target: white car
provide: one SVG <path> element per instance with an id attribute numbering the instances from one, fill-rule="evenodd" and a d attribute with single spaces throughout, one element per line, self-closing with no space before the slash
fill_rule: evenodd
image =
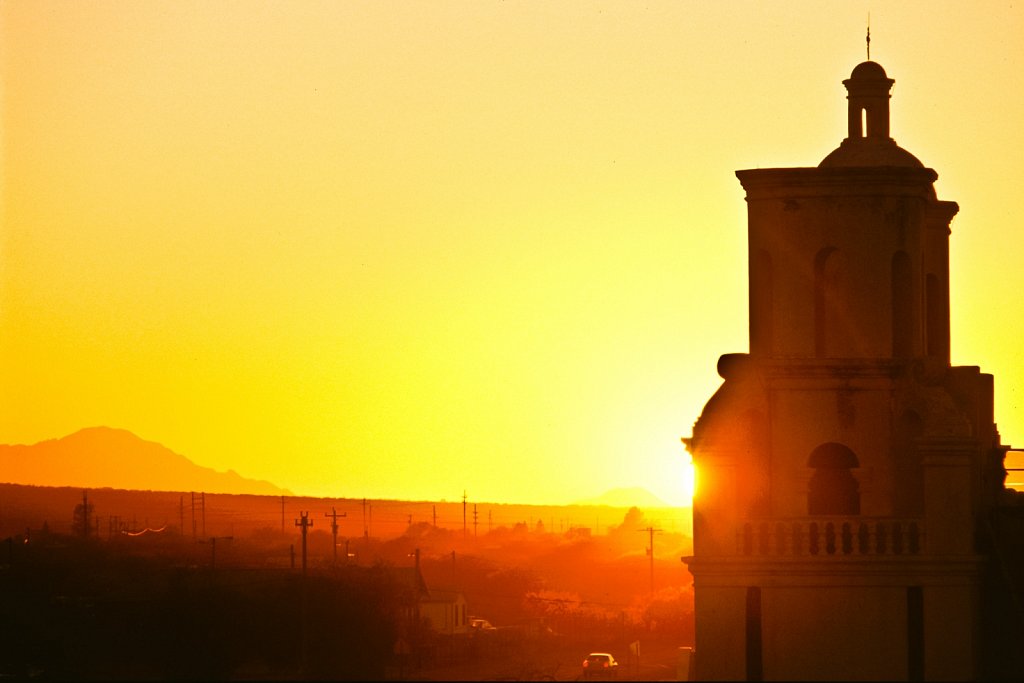
<path id="1" fill-rule="evenodd" d="M 492 632 L 497 630 L 488 620 L 480 618 L 471 617 L 469 620 L 470 627 L 476 632 Z"/>
<path id="2" fill-rule="evenodd" d="M 582 661 L 583 677 L 586 679 L 601 677 L 615 678 L 618 664 L 612 655 L 608 653 L 591 653 Z"/>

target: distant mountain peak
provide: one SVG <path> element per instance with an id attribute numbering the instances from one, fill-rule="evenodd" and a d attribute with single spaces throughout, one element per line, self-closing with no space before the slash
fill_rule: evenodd
<path id="1" fill-rule="evenodd" d="M 577 502 L 576 505 L 603 505 L 613 507 L 664 508 L 673 507 L 642 487 L 622 487 L 609 490 L 595 498 Z"/>
<path id="2" fill-rule="evenodd" d="M 103 426 L 85 428 L 61 438 L 42 441 L 32 445 L 0 445 L 0 478 L 10 483 L 52 486 L 106 487 L 124 489 L 176 491 L 201 491 L 215 493 L 274 495 L 292 495 L 288 491 L 266 481 L 245 478 L 232 470 L 222 472 L 200 465 L 156 442 L 143 439 L 128 430 Z"/>

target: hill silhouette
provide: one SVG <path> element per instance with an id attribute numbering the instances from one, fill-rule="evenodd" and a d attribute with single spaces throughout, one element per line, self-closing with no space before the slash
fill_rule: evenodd
<path id="1" fill-rule="evenodd" d="M 615 507 L 668 508 L 673 507 L 642 487 L 631 487 L 629 488 L 618 488 L 612 489 L 595 498 L 577 502 L 576 505 L 603 505 Z"/>
<path id="2" fill-rule="evenodd" d="M 291 495 L 289 491 L 282 489 L 267 481 L 248 479 L 231 470 L 223 472 L 198 465 L 158 443 L 144 440 L 127 430 L 93 426 L 59 439 L 47 440 L 31 445 L 0 445 L 0 480 L 16 484 L 166 491 L 203 491 L 234 494 Z"/>

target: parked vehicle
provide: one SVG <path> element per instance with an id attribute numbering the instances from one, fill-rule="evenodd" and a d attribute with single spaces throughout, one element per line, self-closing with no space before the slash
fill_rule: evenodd
<path id="1" fill-rule="evenodd" d="M 608 653 L 591 653 L 583 660 L 582 664 L 583 678 L 588 679 L 601 677 L 616 678 L 618 664 L 612 655 Z"/>
<path id="2" fill-rule="evenodd" d="M 498 630 L 488 620 L 476 617 L 469 617 L 469 624 L 473 632 L 480 633 L 492 633 Z"/>

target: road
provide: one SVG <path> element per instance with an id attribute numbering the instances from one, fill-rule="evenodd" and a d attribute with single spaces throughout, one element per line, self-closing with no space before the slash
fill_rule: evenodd
<path id="1" fill-rule="evenodd" d="M 620 663 L 614 680 L 673 681 L 678 680 L 679 643 L 665 640 L 648 639 L 640 641 L 640 661 L 630 656 L 628 643 L 596 643 L 589 648 L 578 643 L 561 643 L 496 651 L 465 661 L 449 663 L 445 662 L 424 666 L 418 670 L 392 671 L 390 678 L 406 680 L 493 681 L 566 681 L 583 680 L 582 661 L 590 651 L 610 652 Z"/>

